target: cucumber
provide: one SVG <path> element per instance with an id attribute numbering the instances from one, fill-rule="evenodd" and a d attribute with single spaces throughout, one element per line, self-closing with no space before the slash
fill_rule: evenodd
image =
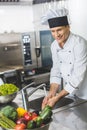
<path id="1" fill-rule="evenodd" d="M 52 111 L 52 108 L 48 105 L 46 106 L 45 107 L 40 113 L 40 116 L 42 116 L 45 112 L 49 110 Z"/>
<path id="2" fill-rule="evenodd" d="M 44 113 L 40 115 L 43 120 L 45 120 L 49 118 L 51 118 L 52 114 L 52 112 L 49 108 L 48 110 L 44 112 Z"/>
<path id="3" fill-rule="evenodd" d="M 40 115 L 40 117 L 44 120 L 50 119 L 52 115 L 52 108 L 51 107 L 47 105 L 41 112 Z"/>

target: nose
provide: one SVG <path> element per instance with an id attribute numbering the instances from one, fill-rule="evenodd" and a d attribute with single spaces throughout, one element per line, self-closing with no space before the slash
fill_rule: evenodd
<path id="1" fill-rule="evenodd" d="M 59 35 L 58 31 L 55 31 L 55 37 L 59 37 Z"/>

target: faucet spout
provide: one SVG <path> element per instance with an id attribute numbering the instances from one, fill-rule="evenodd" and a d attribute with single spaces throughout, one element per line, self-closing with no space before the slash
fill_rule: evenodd
<path id="1" fill-rule="evenodd" d="M 34 92 L 35 92 L 39 89 L 41 88 L 45 88 L 44 89 L 45 96 L 47 96 L 46 91 L 46 84 L 44 83 L 40 85 L 33 89 L 28 95 L 29 98 Z"/>
<path id="2" fill-rule="evenodd" d="M 28 107 L 27 103 L 28 101 L 26 89 L 30 87 L 36 83 L 34 82 L 31 83 L 26 86 L 21 90 L 22 98 L 23 106 L 25 110 L 28 110 Z"/>
<path id="3" fill-rule="evenodd" d="M 46 91 L 46 84 L 44 83 L 40 85 L 35 88 L 28 94 L 27 93 L 26 89 L 22 89 L 22 96 L 23 102 L 23 106 L 25 110 L 28 110 L 29 106 L 28 105 L 28 97 L 29 97 L 35 92 L 39 89 L 42 88 L 44 88 L 45 96 L 47 96 Z M 32 82 L 31 85 L 33 84 Z M 30 85 L 29 84 L 29 86 L 30 86 Z"/>

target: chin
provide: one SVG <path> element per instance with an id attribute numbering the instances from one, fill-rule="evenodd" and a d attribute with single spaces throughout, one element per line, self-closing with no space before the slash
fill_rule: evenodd
<path id="1" fill-rule="evenodd" d="M 57 39 L 56 40 L 60 45 L 62 42 L 62 41 Z"/>

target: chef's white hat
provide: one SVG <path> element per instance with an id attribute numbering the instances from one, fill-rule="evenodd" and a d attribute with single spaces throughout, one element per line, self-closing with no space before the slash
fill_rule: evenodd
<path id="1" fill-rule="evenodd" d="M 68 16 L 68 10 L 65 8 L 61 8 L 59 9 L 49 9 L 46 14 L 41 17 L 41 23 L 44 25 L 49 25 L 50 28 L 60 26 L 69 25 Z"/>

